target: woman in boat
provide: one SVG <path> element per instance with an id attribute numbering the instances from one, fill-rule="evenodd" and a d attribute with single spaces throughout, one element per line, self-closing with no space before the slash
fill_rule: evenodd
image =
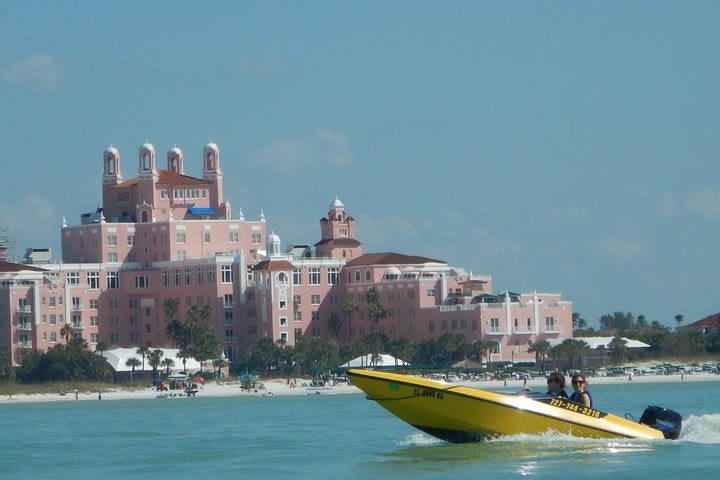
<path id="1" fill-rule="evenodd" d="M 559 372 L 551 372 L 547 378 L 548 390 L 546 393 L 546 395 L 558 397 L 569 398 L 565 390 L 565 384 L 566 386 L 565 378 L 563 374 Z"/>
<path id="2" fill-rule="evenodd" d="M 592 409 L 592 399 L 590 394 L 587 390 L 587 383 L 584 377 L 579 374 L 577 374 L 572 377 L 571 382 L 574 391 L 569 398 L 571 400 Z"/>

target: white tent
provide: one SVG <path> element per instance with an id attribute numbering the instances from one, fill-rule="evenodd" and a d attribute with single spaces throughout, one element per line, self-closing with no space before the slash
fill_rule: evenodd
<path id="1" fill-rule="evenodd" d="M 574 340 L 582 341 L 589 345 L 590 349 L 596 349 L 601 346 L 609 348 L 610 344 L 615 337 L 575 337 Z M 637 340 L 630 339 L 623 337 L 622 340 L 626 341 L 625 347 L 630 348 L 647 348 L 651 346 L 649 345 Z M 564 340 L 558 339 L 549 339 L 548 341 L 552 347 L 560 344 Z"/>
<path id="2" fill-rule="evenodd" d="M 358 357 L 342 365 L 342 367 L 349 368 L 365 367 L 384 368 L 392 368 L 398 366 L 408 366 L 409 363 L 388 354 L 379 354 L 376 362 L 372 363 L 372 354 Z"/>
<path id="3" fill-rule="evenodd" d="M 102 352 L 103 356 L 111 367 L 117 372 L 129 372 L 133 369 L 126 365 L 127 360 L 133 357 L 142 362 L 142 357 L 137 352 L 137 348 L 115 348 Z M 161 361 L 166 358 L 170 358 L 175 362 L 175 366 L 171 368 L 171 372 L 178 372 L 182 370 L 183 366 L 182 359 L 177 357 L 178 349 L 156 348 L 151 348 L 151 350 L 161 350 L 163 354 Z M 193 358 L 186 358 L 186 367 L 190 373 L 200 370 L 200 363 Z M 152 367 L 149 364 L 148 358 L 146 354 L 145 361 L 145 371 L 152 371 Z M 136 373 L 142 371 L 142 366 L 134 368 Z M 158 371 L 164 371 L 165 367 L 159 366 Z M 100 352 L 94 352 L 99 355 Z"/>

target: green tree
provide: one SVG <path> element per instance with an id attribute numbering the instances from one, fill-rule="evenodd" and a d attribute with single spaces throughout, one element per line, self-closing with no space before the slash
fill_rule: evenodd
<path id="1" fill-rule="evenodd" d="M 547 355 L 550 351 L 551 347 L 549 342 L 546 340 L 538 340 L 528 346 L 528 353 L 535 353 L 536 365 L 538 369 L 545 370 L 545 362 Z"/>
<path id="2" fill-rule="evenodd" d="M 141 361 L 134 357 L 132 357 L 127 359 L 125 363 L 126 366 L 131 367 L 130 380 L 132 383 L 135 370 L 135 368 L 141 365 Z"/>
<path id="3" fill-rule="evenodd" d="M 582 318 L 580 313 L 578 312 L 573 312 L 572 317 L 572 326 L 573 330 L 584 330 L 587 326 L 587 321 L 583 318 Z"/>
<path id="4" fill-rule="evenodd" d="M 70 344 L 70 337 L 73 333 L 73 329 L 70 323 L 65 323 L 60 330 L 60 333 L 61 337 L 65 338 L 66 344 Z"/>
<path id="5" fill-rule="evenodd" d="M 683 315 L 679 314 L 678 314 L 674 317 L 679 327 L 682 323 L 683 323 L 684 319 Z"/>
<path id="6" fill-rule="evenodd" d="M 141 356 L 142 360 L 142 370 L 144 373 L 145 361 L 146 358 L 150 352 L 150 348 L 147 346 L 142 346 L 138 348 L 137 347 L 136 354 Z"/>
<path id="7" fill-rule="evenodd" d="M 174 367 L 175 363 L 173 359 L 169 358 L 163 358 L 160 364 L 161 366 L 165 368 L 166 372 L 166 375 L 170 375 L 171 368 Z"/>
<path id="8" fill-rule="evenodd" d="M 380 291 L 375 287 L 371 287 L 365 294 L 365 299 L 369 307 L 369 315 L 373 320 L 373 328 L 374 332 L 380 333 L 380 319 L 387 317 L 387 310 L 381 299 Z M 374 342 L 372 346 L 372 353 L 373 363 L 378 356 L 380 345 L 378 342 Z M 370 337 L 377 341 L 379 337 L 377 335 Z"/>
<path id="9" fill-rule="evenodd" d="M 161 349 L 154 349 L 148 353 L 148 362 L 152 368 L 152 375 L 154 380 L 158 378 L 157 374 L 158 368 L 162 360 L 161 360 L 164 353 Z"/>
<path id="10" fill-rule="evenodd" d="M 101 358 L 104 356 L 104 352 L 108 350 L 108 344 L 104 341 L 98 341 L 95 348 L 96 352 L 99 352 Z"/>
<path id="11" fill-rule="evenodd" d="M 338 347 L 340 346 L 340 340 L 339 335 L 342 327 L 342 323 L 340 317 L 336 312 L 332 312 L 329 317 L 328 322 L 328 326 L 329 330 L 336 339 Z"/>
<path id="12" fill-rule="evenodd" d="M 349 340 L 352 327 L 352 319 L 355 313 L 359 308 L 357 301 L 351 296 L 348 296 L 345 300 L 342 306 L 342 310 L 345 316 L 348 323 L 348 327 L 347 331 Z"/>
<path id="13" fill-rule="evenodd" d="M 624 362 L 627 356 L 627 341 L 619 337 L 613 338 L 608 347 L 609 348 L 609 352 L 614 361 L 620 363 Z"/>

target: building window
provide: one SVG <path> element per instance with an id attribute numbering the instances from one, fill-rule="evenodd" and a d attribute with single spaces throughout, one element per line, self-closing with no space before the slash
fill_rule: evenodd
<path id="1" fill-rule="evenodd" d="M 179 269 L 175 269 L 173 272 L 173 285 L 175 286 L 179 286 L 180 284 L 180 271 Z"/>
<path id="2" fill-rule="evenodd" d="M 98 327 L 99 325 L 99 320 L 97 316 L 91 316 L 90 319 L 90 326 L 93 327 Z"/>
<path id="3" fill-rule="evenodd" d="M 298 310 L 299 311 L 295 311 L 293 315 L 293 321 L 296 322 L 301 322 L 302 320 L 302 312 Z"/>
<path id="4" fill-rule="evenodd" d="M 294 269 L 293 272 L 293 285 L 294 285 L 298 286 L 302 284 L 302 277 L 301 270 L 299 269 Z"/>
<path id="5" fill-rule="evenodd" d="M 233 312 L 231 311 L 225 311 L 225 325 L 233 325 Z"/>
<path id="6" fill-rule="evenodd" d="M 207 283 L 212 284 L 216 283 L 215 282 L 215 271 L 213 266 L 209 266 L 207 269 Z"/>
<path id="7" fill-rule="evenodd" d="M 287 275 L 283 272 L 280 272 L 277 277 L 279 285 L 280 284 L 286 284 L 288 283 L 288 279 Z"/>
<path id="8" fill-rule="evenodd" d="M 163 270 L 161 274 L 161 286 L 164 287 L 168 287 L 169 283 L 169 273 L 167 270 Z"/>
<path id="9" fill-rule="evenodd" d="M 287 318 L 288 317 L 280 317 L 279 320 L 279 325 L 282 326 L 287 326 L 288 323 Z"/>
<path id="10" fill-rule="evenodd" d="M 361 274 L 360 271 L 356 271 L 355 274 L 355 280 L 356 282 L 360 282 L 361 278 Z"/>
<path id="11" fill-rule="evenodd" d="M 229 232 L 229 239 L 228 239 L 230 243 L 238 243 L 238 232 Z"/>
<path id="12" fill-rule="evenodd" d="M 66 283 L 70 285 L 78 285 L 79 283 L 79 273 L 77 272 L 68 272 L 66 280 Z"/>
<path id="13" fill-rule="evenodd" d="M 149 286 L 149 280 L 148 276 L 136 276 L 135 279 L 135 287 L 138 288 L 148 288 Z"/>
<path id="14" fill-rule="evenodd" d="M 229 284 L 233 283 L 234 279 L 233 269 L 231 265 L 223 265 L 221 268 L 221 280 L 223 284 Z"/>
<path id="15" fill-rule="evenodd" d="M 369 270 L 365 272 L 365 280 L 367 281 L 371 281 L 371 274 Z"/>
<path id="16" fill-rule="evenodd" d="M 545 319 L 546 327 L 546 331 L 555 331 L 555 321 L 554 317 L 546 317 Z"/>
<path id="17" fill-rule="evenodd" d="M 130 246 L 134 245 L 134 236 L 132 235 L 128 235 L 126 238 L 126 242 L 128 246 Z"/>
<path id="18" fill-rule="evenodd" d="M 311 305 L 319 305 L 320 303 L 320 295 L 318 294 L 314 294 L 312 295 L 311 296 Z"/>
<path id="19" fill-rule="evenodd" d="M 427 292 L 427 297 L 435 298 L 435 289 L 428 289 Z"/>
<path id="20" fill-rule="evenodd" d="M 261 235 L 258 233 L 252 233 L 251 236 L 251 243 L 254 244 L 260 244 L 261 242 Z"/>
<path id="21" fill-rule="evenodd" d="M 316 267 L 309 269 L 309 285 L 320 285 L 320 269 Z"/>
<path id="22" fill-rule="evenodd" d="M 107 238 L 107 245 L 110 246 L 116 246 L 117 244 L 117 236 L 115 235 L 108 235 Z"/>
<path id="23" fill-rule="evenodd" d="M 287 307 L 287 302 L 284 300 L 280 300 L 279 303 L 279 308 L 282 309 L 286 309 Z"/>
<path id="24" fill-rule="evenodd" d="M 234 306 L 233 303 L 233 295 L 231 294 L 225 294 L 224 297 L 224 307 L 226 308 L 230 308 Z"/>
<path id="25" fill-rule="evenodd" d="M 207 231 L 203 233 L 203 242 L 206 243 L 210 243 L 211 241 L 211 233 Z"/>
<path id="26" fill-rule="evenodd" d="M 97 299 L 89 299 L 89 308 L 92 310 L 97 310 L 99 305 L 99 300 Z"/>
<path id="27" fill-rule="evenodd" d="M 330 267 L 332 268 L 328 268 L 327 277 L 328 275 L 328 283 L 329 285 L 333 285 L 338 283 L 339 273 L 339 268 L 335 267 Z"/>
<path id="28" fill-rule="evenodd" d="M 87 277 L 88 275 L 88 281 L 90 289 L 99 289 L 100 287 L 99 272 L 88 272 Z"/>
<path id="29" fill-rule="evenodd" d="M 176 233 L 176 243 L 181 244 L 185 244 L 186 242 L 186 234 L 184 233 Z"/>
<path id="30" fill-rule="evenodd" d="M 115 252 L 109 252 L 108 255 L 108 263 L 117 263 L 118 259 L 117 253 Z"/>
<path id="31" fill-rule="evenodd" d="M 311 314 L 311 321 L 319 321 L 320 318 L 319 313 L 318 311 L 312 311 Z"/>
<path id="32" fill-rule="evenodd" d="M 433 321 L 429 321 L 428 324 L 428 331 L 430 332 L 434 332 L 435 330 L 435 326 Z"/>
<path id="33" fill-rule="evenodd" d="M 191 283 L 191 277 L 192 277 L 190 268 L 185 268 L 184 271 L 184 275 L 185 285 L 190 285 Z"/>
<path id="34" fill-rule="evenodd" d="M 118 289 L 120 284 L 119 283 L 119 273 L 115 271 L 115 272 L 111 271 L 107 272 L 107 279 L 108 289 Z"/>
<path id="35" fill-rule="evenodd" d="M 287 342 L 288 338 L 288 336 L 287 332 L 281 332 L 280 335 L 280 340 L 286 342 Z"/>
<path id="36" fill-rule="evenodd" d="M 230 328 L 229 329 L 225 329 L 225 341 L 228 342 L 233 342 L 234 340 L 234 330 Z"/>
<path id="37" fill-rule="evenodd" d="M 499 319 L 497 318 L 491 318 L 490 321 L 490 332 L 493 333 L 498 333 L 500 332 L 499 323 Z"/>

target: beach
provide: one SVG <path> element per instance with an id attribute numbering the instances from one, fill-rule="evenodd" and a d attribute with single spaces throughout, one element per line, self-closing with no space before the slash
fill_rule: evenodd
<path id="1" fill-rule="evenodd" d="M 284 379 L 262 379 L 257 382 L 257 388 L 242 389 L 240 381 L 198 383 L 197 397 L 252 397 L 356 394 L 362 393 L 356 386 L 343 384 L 329 385 L 319 387 L 311 386 L 311 380 L 294 379 L 294 383 Z M 73 391 L 52 393 L 7 395 L 0 392 L 0 404 L 38 402 L 118 400 L 141 399 L 189 399 L 182 390 L 159 392 L 155 387 L 149 386 L 145 388 L 133 389 L 120 387 L 106 389 L 102 391 Z M 706 372 L 699 372 L 694 374 L 655 375 L 633 376 L 631 381 L 628 376 L 602 377 L 587 377 L 589 385 L 626 384 L 704 382 L 720 381 L 720 375 Z M 464 381 L 452 383 L 449 385 L 462 385 L 481 389 L 518 391 L 526 387 L 536 391 L 545 391 L 546 385 L 545 377 L 537 377 L 527 381 L 511 379 L 499 380 Z M 567 380 L 569 389 L 569 377 Z"/>

